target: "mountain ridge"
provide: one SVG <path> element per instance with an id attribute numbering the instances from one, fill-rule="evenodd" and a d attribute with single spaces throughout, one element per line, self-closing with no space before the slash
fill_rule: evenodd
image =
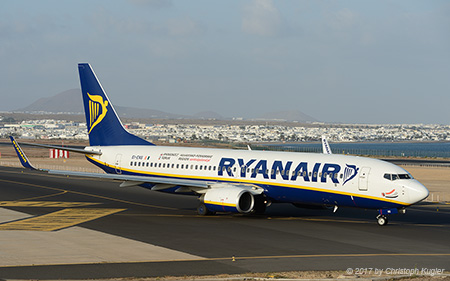
<path id="1" fill-rule="evenodd" d="M 40 98 L 26 107 L 15 110 L 13 112 L 38 113 L 46 112 L 53 113 L 85 114 L 84 112 L 80 89 L 69 89 L 71 90 L 64 91 L 51 97 Z M 115 105 L 115 108 L 119 116 L 127 118 L 143 118 L 166 119 L 189 119 L 212 120 L 226 120 L 232 118 L 226 118 L 219 114 L 213 111 L 204 111 L 191 115 L 185 115 L 170 113 L 158 110 L 142 108 L 130 107 Z M 278 121 L 299 122 L 303 122 L 307 123 L 312 122 L 317 122 L 318 120 L 298 110 L 289 110 L 287 111 L 281 111 L 265 113 L 256 118 L 245 118 L 249 120 L 260 120 L 269 121 L 274 120 Z"/>

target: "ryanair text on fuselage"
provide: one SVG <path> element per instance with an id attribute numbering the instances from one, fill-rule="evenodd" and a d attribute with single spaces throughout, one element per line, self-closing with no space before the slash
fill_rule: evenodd
<path id="1" fill-rule="evenodd" d="M 274 180 L 278 179 L 294 181 L 301 177 L 306 182 L 320 182 L 325 183 L 329 180 L 336 184 L 339 184 L 339 173 L 342 169 L 339 164 L 329 163 L 316 163 L 312 164 L 307 162 L 302 162 L 294 164 L 293 160 L 284 162 L 280 160 L 276 160 L 271 163 L 267 160 L 263 159 L 259 160 L 255 159 L 246 160 L 239 158 L 236 159 L 232 158 L 222 157 L 219 163 L 218 176 L 222 176 L 227 175 L 231 177 L 235 176 L 233 167 L 238 163 L 238 168 L 236 172 L 240 177 L 244 178 L 250 176 L 250 178 L 256 178 L 259 174 L 265 179 L 270 179 Z M 346 169 L 352 169 L 353 173 L 349 173 L 344 179 L 344 174 L 340 174 L 344 183 L 356 176 L 358 169 L 353 165 L 347 165 Z M 292 173 L 290 172 L 293 167 Z"/>

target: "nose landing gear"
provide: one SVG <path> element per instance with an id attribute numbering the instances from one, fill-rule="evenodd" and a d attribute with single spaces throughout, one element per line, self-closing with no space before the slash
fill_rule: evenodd
<path id="1" fill-rule="evenodd" d="M 379 209 L 379 215 L 376 217 L 378 225 L 383 226 L 387 224 L 388 222 L 388 215 L 391 214 L 398 214 L 399 210 L 396 208 L 392 208 L 394 209 Z"/>
<path id="2" fill-rule="evenodd" d="M 387 224 L 388 222 L 388 217 L 384 215 L 380 214 L 376 217 L 378 225 L 383 226 Z"/>

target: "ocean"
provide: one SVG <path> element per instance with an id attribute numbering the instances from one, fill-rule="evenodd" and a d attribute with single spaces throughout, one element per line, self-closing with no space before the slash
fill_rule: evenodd
<path id="1" fill-rule="evenodd" d="M 398 142 L 384 143 L 329 143 L 334 154 L 368 155 L 371 156 L 388 156 L 413 157 L 450 158 L 450 142 L 420 142 L 416 143 Z M 311 152 L 322 153 L 322 146 L 320 142 L 317 143 L 273 144 L 264 145 L 270 150 L 281 150 L 301 152 Z"/>

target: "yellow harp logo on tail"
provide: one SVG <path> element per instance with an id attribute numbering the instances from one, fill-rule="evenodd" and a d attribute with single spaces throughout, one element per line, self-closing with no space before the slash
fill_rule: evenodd
<path id="1" fill-rule="evenodd" d="M 98 95 L 90 95 L 88 92 L 87 94 L 89 98 L 89 129 L 88 134 L 91 134 L 90 133 L 95 126 L 101 122 L 106 115 L 107 111 L 108 101 L 106 100 L 104 101 L 102 96 Z"/>

